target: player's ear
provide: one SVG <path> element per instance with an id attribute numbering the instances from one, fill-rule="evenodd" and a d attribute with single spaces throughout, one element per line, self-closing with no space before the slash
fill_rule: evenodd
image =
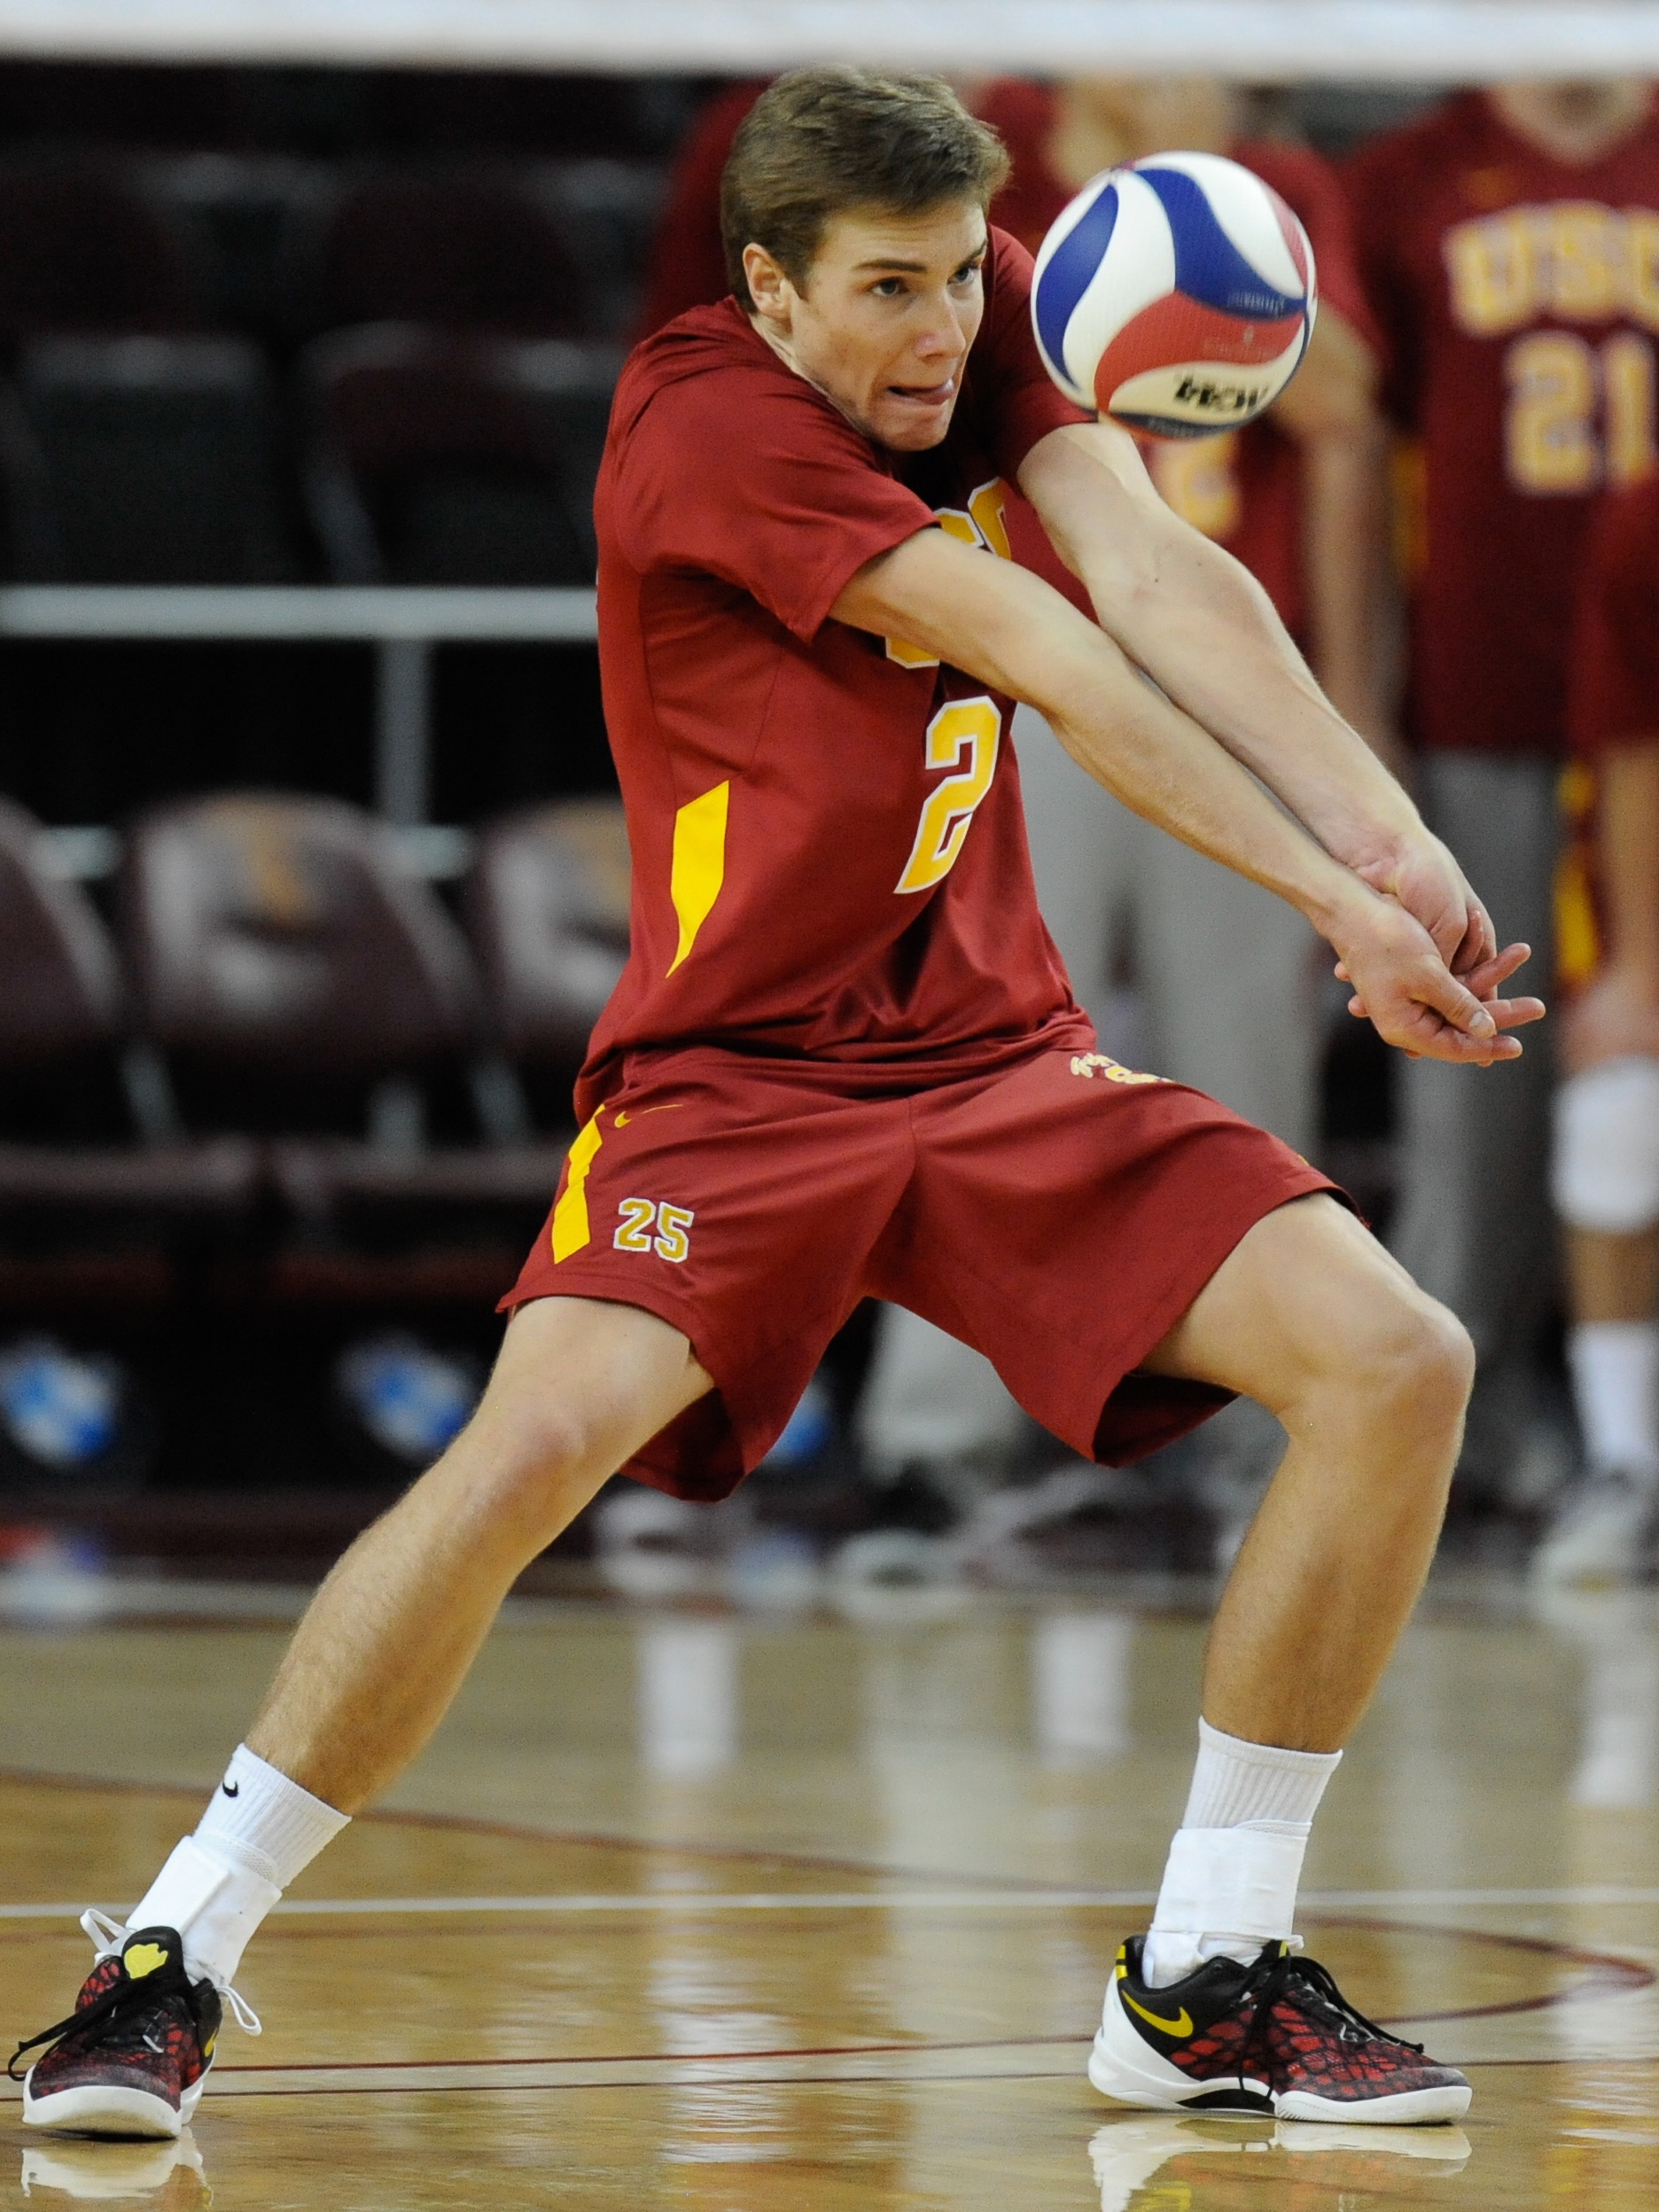
<path id="1" fill-rule="evenodd" d="M 744 267 L 751 297 L 757 313 L 771 323 L 788 327 L 795 290 L 783 269 L 764 247 L 752 242 L 744 249 Z"/>

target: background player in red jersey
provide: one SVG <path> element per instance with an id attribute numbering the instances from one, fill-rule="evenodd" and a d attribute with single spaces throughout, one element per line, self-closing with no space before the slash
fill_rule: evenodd
<path id="1" fill-rule="evenodd" d="M 1560 972 L 1576 988 L 1562 1041 L 1568 1077 L 1558 1096 L 1553 1190 L 1567 1234 L 1572 1324 L 1568 1349 L 1587 1466 L 1535 1555 L 1534 1570 L 1546 1582 L 1622 1581 L 1651 1569 L 1659 1526 L 1659 479 L 1652 479 L 1608 500 L 1590 541 L 1574 656 L 1571 724 L 1578 760 L 1569 780 L 1584 837 L 1563 869 Z"/>
<path id="2" fill-rule="evenodd" d="M 1133 2101 L 1400 2122 L 1460 2112 L 1468 2083 L 1365 2021 L 1289 1943 L 1302 1856 L 1316 1803 L 1414 1602 L 1433 1549 L 1470 1376 L 1467 1340 L 1289 1148 L 1190 1089 L 1128 1072 L 1097 1052 L 1036 910 L 1004 720 L 1015 697 L 1038 705 L 1075 757 L 1138 810 L 1290 900 L 1323 932 L 1381 1033 L 1406 1048 L 1478 1065 L 1519 1052 L 1504 1029 L 1543 1009 L 1496 995 L 1516 966 L 1449 854 L 1310 679 L 1257 585 L 1163 505 L 1122 432 L 1081 419 L 1043 375 L 1029 326 L 1030 257 L 984 219 L 1003 163 L 996 141 L 936 82 L 825 69 L 780 81 L 745 123 L 726 177 L 727 245 L 742 295 L 686 316 L 634 354 L 619 387 L 597 500 L 601 668 L 635 866 L 630 959 L 580 1083 L 580 1131 L 479 1409 L 462 1438 L 341 1561 L 316 1597 L 221 1789 L 123 1928 L 94 1920 L 102 1954 L 74 2019 L 35 2039 L 25 2119 L 100 2132 L 175 2132 L 199 2089 L 220 2007 L 248 1937 L 300 1866 L 416 1754 L 442 1715 L 517 1575 L 620 1466 L 684 1496 L 723 1496 L 765 1454 L 832 1331 L 867 1292 L 907 1301 L 985 1350 L 1030 1409 L 1083 1451 L 1128 1458 L 1245 1390 L 1277 1412 L 1292 1442 L 1223 1598 L 1209 1655 L 1199 1764 L 1150 1936 L 1124 1946 L 1090 2070 L 1098 2087 Z M 1011 558 L 1010 511 L 1022 495 L 1090 593 L 1099 625 Z"/>
<path id="3" fill-rule="evenodd" d="M 1659 323 L 1659 131 L 1645 82 L 1591 84 L 1516 84 L 1461 96 L 1360 151 L 1349 175 L 1364 276 L 1391 352 L 1389 396 L 1417 455 L 1421 480 L 1412 595 L 1409 725 L 1425 816 L 1456 849 L 1520 935 L 1546 946 L 1558 834 L 1555 786 L 1566 744 L 1569 640 L 1590 510 L 1604 486 L 1632 480 L 1655 456 L 1655 340 Z M 1534 1341 L 1556 1277 L 1546 1180 L 1552 1072 L 1545 1053 L 1486 1083 L 1465 1088 L 1427 1063 L 1406 1071 L 1402 1200 L 1392 1243 L 1415 1277 L 1465 1320 L 1481 1358 L 1464 1463 L 1472 1492 L 1501 1495 L 1523 1444 Z"/>

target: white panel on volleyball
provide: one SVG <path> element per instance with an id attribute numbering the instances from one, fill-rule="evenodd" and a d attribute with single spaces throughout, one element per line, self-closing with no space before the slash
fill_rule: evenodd
<path id="1" fill-rule="evenodd" d="M 1309 269 L 1305 285 L 1273 213 L 1272 202 L 1260 191 L 1241 191 L 1238 166 L 1224 157 L 1204 152 L 1177 152 L 1152 156 L 1145 165 L 1185 174 L 1201 187 L 1213 220 L 1239 253 L 1279 292 L 1293 300 L 1314 291 L 1312 248 L 1308 245 Z"/>
<path id="2" fill-rule="evenodd" d="M 1190 362 L 1152 369 L 1125 379 L 1108 394 L 1110 413 L 1126 422 L 1156 418 L 1167 424 L 1184 424 L 1191 432 L 1207 435 L 1253 418 L 1289 382 L 1299 362 L 1305 343 L 1301 334 L 1278 358 L 1245 368 L 1235 362 Z"/>
<path id="3" fill-rule="evenodd" d="M 1150 187 L 1128 169 L 1110 173 L 1118 210 L 1108 246 L 1066 323 L 1062 366 L 1077 404 L 1094 408 L 1093 368 L 1114 337 L 1140 313 L 1175 289 L 1176 271 L 1174 240 L 1164 208 Z M 1062 213 L 1042 244 L 1034 281 L 1038 283 L 1055 251 L 1099 197 L 1104 173 L 1087 184 Z"/>

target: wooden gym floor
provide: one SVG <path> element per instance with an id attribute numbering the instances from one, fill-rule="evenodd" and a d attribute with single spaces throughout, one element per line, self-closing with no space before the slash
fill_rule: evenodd
<path id="1" fill-rule="evenodd" d="M 1114 1945 L 1143 1920 L 1188 1771 L 1203 1622 L 1087 1601 L 1023 1608 L 985 1600 L 930 1619 L 790 1621 L 532 1605 L 497 1632 L 450 1723 L 386 1808 L 356 1824 L 308 1874 L 249 1955 L 241 1986 L 268 2023 L 256 2042 L 227 2028 L 221 2066 L 182 2147 L 26 2140 L 12 2104 L 0 2115 L 0 2211 L 96 2200 L 230 2212 L 415 2212 L 415 2208 L 683 2208 L 685 2212 L 1364 2212 L 1374 2205 L 1653 2209 L 1659 2192 L 1659 1616 L 1647 1596 L 1588 1598 L 1536 1617 L 1511 1588 L 1432 1601 L 1332 1790 L 1311 1852 L 1305 1930 L 1357 2002 L 1472 2071 L 1476 2100 L 1463 2129 L 1356 2131 L 1180 2121 L 1111 2110 L 1081 2071 Z M 0 1637 L 0 2026 L 10 2042 L 64 2013 L 90 1958 L 71 1904 L 129 1905 L 210 1788 L 278 1651 L 273 1628 L 152 1624 Z"/>

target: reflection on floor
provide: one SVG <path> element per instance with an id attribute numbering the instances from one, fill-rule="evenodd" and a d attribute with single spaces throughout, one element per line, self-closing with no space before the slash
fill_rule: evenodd
<path id="1" fill-rule="evenodd" d="M 1329 1796 L 1310 1859 L 1305 1935 L 1361 2006 L 1473 2071 L 1477 2097 L 1463 2129 L 1368 2130 L 1187 2120 L 1113 2111 L 1080 2073 L 1113 1947 L 1144 1915 L 1188 1775 L 1203 1622 L 1109 1601 L 971 1606 L 859 1623 L 545 1606 L 500 1629 L 449 1724 L 385 1809 L 354 1826 L 308 1873 L 248 1959 L 243 1985 L 268 2024 L 260 2042 L 230 2037 L 191 2138 L 164 2148 L 25 2139 L 13 2122 L 0 2208 L 101 2198 L 163 2207 L 371 2212 L 417 2208 L 676 2206 L 689 2212 L 1359 2212 L 1379 2199 L 1413 2206 L 1630 2208 L 1659 2204 L 1659 1616 L 1645 1595 L 1584 1598 L 1538 1615 L 1500 1586 L 1437 1604 L 1415 1629 Z M 280 1647 L 269 1626 L 156 1624 L 0 1637 L 0 1936 L 6 2032 L 24 2036 L 62 2013 L 87 1959 L 72 1907 L 128 1904 L 209 1788 Z"/>

